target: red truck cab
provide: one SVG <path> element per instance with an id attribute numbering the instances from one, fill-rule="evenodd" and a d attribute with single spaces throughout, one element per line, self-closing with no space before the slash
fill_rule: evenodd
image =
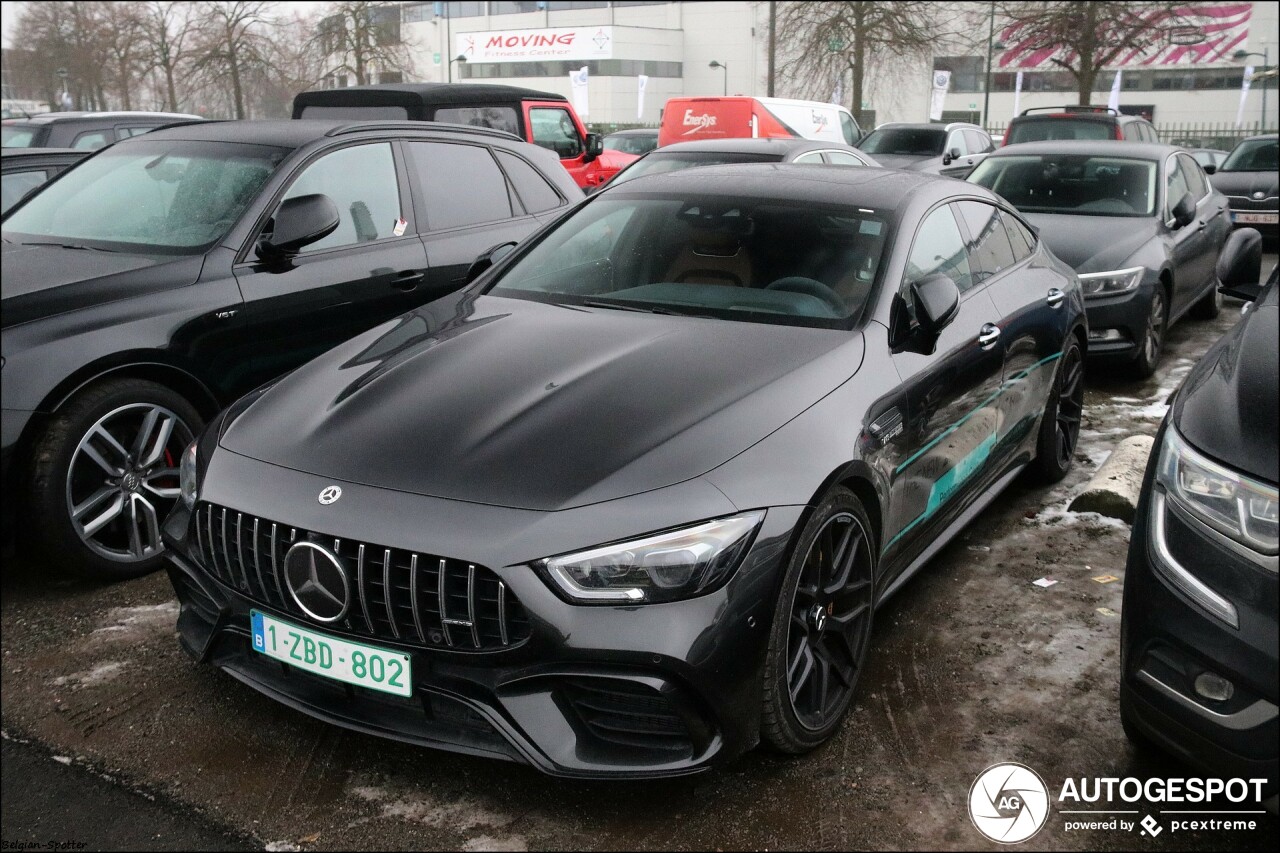
<path id="1" fill-rule="evenodd" d="M 505 85 L 460 83 L 413 83 L 360 86 L 302 92 L 293 99 L 293 119 L 407 120 L 440 121 L 503 130 L 556 153 L 565 169 L 584 190 L 601 185 L 637 157 L 614 151 L 604 152 L 601 135 L 588 132 L 566 96 Z"/>

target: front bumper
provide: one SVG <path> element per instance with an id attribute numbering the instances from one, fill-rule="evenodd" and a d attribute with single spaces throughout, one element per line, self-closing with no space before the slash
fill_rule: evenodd
<path id="1" fill-rule="evenodd" d="M 1088 352 L 1090 360 L 1101 360 L 1109 358 L 1133 358 L 1144 339 L 1154 289 L 1159 283 L 1143 283 L 1130 292 L 1118 295 L 1084 300 L 1088 320 L 1089 336 Z"/>
<path id="2" fill-rule="evenodd" d="M 1156 492 L 1161 488 L 1152 482 L 1157 454 L 1153 453 L 1134 525 L 1126 570 L 1122 630 L 1122 700 L 1128 722 L 1163 749 L 1217 776 L 1268 779 L 1271 794 L 1275 794 L 1280 738 L 1278 704 L 1277 574 L 1222 545 Z M 1207 671 L 1232 683 L 1234 693 L 1227 701 L 1212 701 L 1197 693 L 1196 679 Z M 1197 602 L 1196 581 L 1229 604 L 1225 619 Z M 1152 534 L 1162 534 L 1163 550 Z M 1153 530 L 1158 520 L 1163 530 Z"/>
<path id="3" fill-rule="evenodd" d="M 342 537 L 344 554 L 352 554 L 356 541 L 389 541 L 351 530 L 352 516 L 329 513 L 329 527 L 314 523 L 326 513 L 313 497 L 330 481 L 218 452 L 219 483 L 242 482 L 252 469 L 270 468 L 275 507 L 266 516 L 261 488 L 240 490 L 239 499 L 201 495 L 233 508 L 224 540 L 220 511 L 211 530 L 223 554 L 241 554 L 208 567 L 209 503 L 200 503 L 194 516 L 182 506 L 164 524 L 170 575 L 181 605 L 178 627 L 181 645 L 195 660 L 211 663 L 271 698 L 336 725 L 420 745 L 527 763 L 548 774 L 567 777 L 641 778 L 695 773 L 750 749 L 758 740 L 761 671 L 781 564 L 803 507 L 771 508 L 743 563 L 725 587 L 688 601 L 634 606 L 581 606 L 565 602 L 528 563 L 473 562 L 502 568 L 479 569 L 501 582 L 511 612 L 520 611 L 498 639 L 496 627 L 473 645 L 467 633 L 451 647 L 426 615 L 379 594 L 369 595 L 375 611 L 367 626 L 357 608 L 348 625 L 314 623 L 277 589 L 270 560 L 242 555 L 269 553 L 265 517 L 319 541 Z M 334 681 L 261 655 L 251 649 L 249 611 L 255 609 L 324 633 L 412 656 L 413 695 L 405 699 Z M 446 550 L 461 543 L 456 511 L 473 516 L 470 534 L 478 544 L 503 539 L 497 528 L 527 528 L 518 512 L 385 492 L 343 482 L 342 504 L 393 499 L 401 525 L 395 554 L 433 539 L 442 544 L 426 553 L 462 554 L 465 566 L 490 549 Z M 282 511 L 278 500 L 296 488 L 311 501 Z M 249 518 L 259 519 L 258 532 L 250 540 Z M 391 636 L 392 619 L 400 619 L 400 638 Z"/>

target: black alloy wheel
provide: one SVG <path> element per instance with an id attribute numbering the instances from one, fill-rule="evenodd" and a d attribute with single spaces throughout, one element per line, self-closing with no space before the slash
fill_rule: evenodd
<path id="1" fill-rule="evenodd" d="M 846 488 L 834 488 L 807 523 L 790 562 L 776 610 L 766 666 L 762 734 L 765 741 L 780 752 L 795 753 L 809 751 L 829 738 L 839 725 L 851 701 L 868 650 L 873 614 L 875 549 L 869 521 L 858 498 Z"/>
<path id="2" fill-rule="evenodd" d="M 1073 335 L 1067 341 L 1057 367 L 1054 382 L 1047 400 L 1037 442 L 1037 456 L 1030 467 L 1036 480 L 1045 483 L 1059 482 L 1070 470 L 1078 440 L 1083 411 L 1084 383 L 1084 370 L 1083 355 L 1077 338 Z"/>
<path id="3" fill-rule="evenodd" d="M 1193 318 L 1203 320 L 1209 320 L 1216 319 L 1221 312 L 1223 297 L 1219 289 L 1220 283 L 1215 275 L 1211 290 L 1193 305 L 1190 313 Z"/>
<path id="4" fill-rule="evenodd" d="M 1155 372 L 1161 356 L 1167 324 L 1167 312 L 1163 286 L 1157 286 L 1153 292 L 1147 319 L 1144 336 L 1139 344 L 1139 352 L 1132 365 L 1133 372 L 1136 378 L 1147 378 Z"/>
<path id="5" fill-rule="evenodd" d="M 163 386 L 142 380 L 121 379 L 105 382 L 81 393 L 60 411 L 35 446 L 32 483 L 31 522 L 41 547 L 56 566 L 72 573 L 114 581 L 134 577 L 159 569 L 162 559 L 161 525 L 179 498 L 178 461 L 202 423 L 199 415 L 184 398 Z"/>

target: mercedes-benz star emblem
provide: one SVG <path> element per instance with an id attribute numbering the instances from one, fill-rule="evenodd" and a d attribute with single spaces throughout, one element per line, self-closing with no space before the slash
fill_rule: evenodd
<path id="1" fill-rule="evenodd" d="M 329 505 L 334 503 L 341 497 L 342 491 L 340 486 L 332 485 L 325 488 L 319 493 L 318 500 L 323 505 Z"/>
<path id="2" fill-rule="evenodd" d="M 318 544 L 304 541 L 293 545 L 286 554 L 284 570 L 286 585 L 293 600 L 304 613 L 319 622 L 332 623 L 341 620 L 347 613 L 350 602 L 350 585 L 346 571 L 336 556 Z"/>

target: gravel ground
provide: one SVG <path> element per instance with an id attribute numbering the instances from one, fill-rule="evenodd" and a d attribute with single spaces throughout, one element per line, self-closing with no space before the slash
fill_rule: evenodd
<path id="1" fill-rule="evenodd" d="M 871 660 L 847 723 L 828 745 L 801 759 L 754 753 L 719 771 L 681 780 L 622 783 L 553 782 L 525 767 L 408 747 L 328 726 L 265 699 L 222 673 L 190 663 L 174 640 L 176 603 L 162 574 L 110 587 L 56 580 L 46 566 L 19 558 L 6 562 L 0 617 L 3 641 L 3 726 L 6 737 L 30 739 L 69 764 L 110 776 L 114 784 L 156 793 L 206 820 L 275 849 L 984 849 L 995 849 L 971 825 L 965 805 L 973 779 L 993 762 L 1018 761 L 1036 769 L 1054 792 L 1066 777 L 1159 777 L 1195 775 L 1168 759 L 1136 755 L 1122 735 L 1117 714 L 1120 610 L 1129 527 L 1111 519 L 1067 512 L 1067 504 L 1121 437 L 1156 432 L 1170 393 L 1207 346 L 1239 319 L 1239 303 L 1232 300 L 1214 322 L 1185 321 L 1172 330 L 1160 373 L 1145 383 L 1090 378 L 1082 439 L 1073 473 L 1053 489 L 1012 486 L 877 615 Z M 1163 832 L 1153 838 L 1116 830 L 1067 831 L 1063 815 L 1053 814 L 1028 849 L 1276 849 L 1277 820 L 1261 815 L 1253 832 Z M 41 827 L 91 832 L 77 823 L 76 802 L 50 794 Z M 5 813 L 4 841 L 34 838 L 34 827 Z M 4 762 L 7 787 L 38 764 Z M 137 815 L 121 806 L 121 820 L 150 820 L 139 797 Z M 1043 576 L 1060 581 L 1047 589 L 1031 584 Z M 1139 802 L 1135 819 L 1160 808 Z M 1122 579 L 1105 585 L 1091 579 L 1105 573 Z"/>

